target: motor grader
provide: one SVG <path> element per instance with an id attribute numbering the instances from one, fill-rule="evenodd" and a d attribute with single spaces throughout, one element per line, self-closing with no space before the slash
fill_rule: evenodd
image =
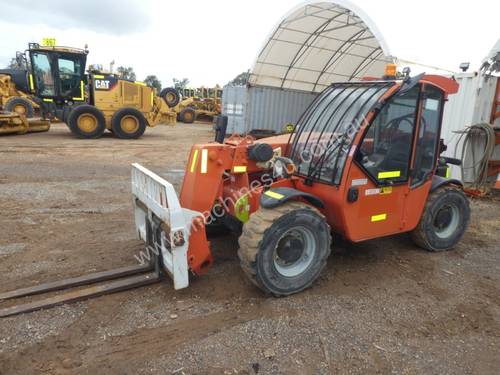
<path id="1" fill-rule="evenodd" d="M 208 236 L 213 229 L 230 229 L 239 235 L 239 256 L 241 267 L 252 283 L 265 292 L 275 296 L 284 296 L 299 292 L 312 285 L 324 268 L 332 248 L 332 232 L 354 243 L 406 232 L 419 247 L 435 252 L 451 249 L 459 242 L 467 227 L 470 215 L 469 204 L 459 180 L 443 178 L 437 174 L 438 159 L 443 148 L 440 138 L 444 105 L 448 96 L 457 92 L 458 84 L 452 79 L 434 75 L 421 75 L 396 79 L 394 66 L 390 66 L 384 79 L 368 78 L 358 82 L 334 83 L 318 95 L 299 120 L 292 133 L 257 140 L 235 135 L 225 139 L 226 118 L 219 116 L 215 142 L 192 145 L 179 198 L 171 183 L 138 164 L 132 165 L 132 192 L 137 236 L 146 242 L 141 265 L 24 289 L 0 295 L 0 300 L 81 284 L 85 282 L 139 274 L 114 281 L 98 289 L 93 287 L 60 295 L 51 299 L 2 309 L 0 316 L 6 316 L 159 281 L 161 274 L 170 274 L 175 290 L 188 287 L 190 275 L 202 275 L 214 263 Z"/>
<path id="2" fill-rule="evenodd" d="M 29 90 L 32 99 L 39 104 L 44 118 L 58 118 L 67 124 L 72 133 L 81 138 L 99 138 L 107 129 L 117 137 L 127 139 L 139 138 L 148 126 L 153 127 L 160 123 L 175 124 L 176 114 L 170 107 L 176 104 L 168 101 L 172 94 L 163 98 L 156 95 L 154 89 L 141 82 L 135 82 L 123 79 L 110 72 L 91 71 L 87 76 L 85 69 L 88 50 L 69 47 L 52 46 L 41 46 L 36 43 L 30 43 L 27 51 L 29 71 Z"/>
<path id="3" fill-rule="evenodd" d="M 222 91 L 219 87 L 211 88 L 205 88 L 204 87 L 197 89 L 184 89 L 180 91 L 183 97 L 181 101 L 173 108 L 178 114 L 178 119 L 185 123 L 192 123 L 199 118 L 207 118 L 211 120 L 221 113 L 221 103 Z"/>

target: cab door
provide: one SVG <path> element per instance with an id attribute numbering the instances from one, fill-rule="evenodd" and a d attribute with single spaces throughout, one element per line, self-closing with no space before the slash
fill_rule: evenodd
<path id="1" fill-rule="evenodd" d="M 444 92 L 435 86 L 428 84 L 424 84 L 422 88 L 420 111 L 420 118 L 415 136 L 415 140 L 414 155 L 412 159 L 409 191 L 404 202 L 405 206 L 403 217 L 403 228 L 406 230 L 412 230 L 417 226 L 423 211 L 432 183 L 432 178 L 434 175 L 439 154 L 439 141 L 440 137 L 445 96 Z"/>
<path id="2" fill-rule="evenodd" d="M 411 165 L 414 160 L 413 153 L 418 126 L 421 103 L 421 84 L 416 84 L 412 88 L 396 94 L 387 100 L 366 130 L 354 154 L 354 160 L 348 172 L 344 211 L 345 231 L 346 237 L 353 241 L 360 241 L 401 232 L 405 230 L 405 207 L 412 179 Z"/>

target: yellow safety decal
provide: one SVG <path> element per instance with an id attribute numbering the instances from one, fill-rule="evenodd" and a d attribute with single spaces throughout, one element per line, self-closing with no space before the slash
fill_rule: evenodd
<path id="1" fill-rule="evenodd" d="M 102 79 L 106 76 L 102 75 L 98 75 L 96 74 L 92 76 L 96 79 Z"/>
<path id="2" fill-rule="evenodd" d="M 384 214 L 375 215 L 371 216 L 371 222 L 376 222 L 386 220 L 387 214 L 384 213 Z"/>
<path id="3" fill-rule="evenodd" d="M 82 81 L 80 81 L 80 97 L 73 97 L 73 100 L 84 100 L 84 82 Z"/>
<path id="4" fill-rule="evenodd" d="M 197 158 L 198 154 L 198 149 L 195 149 L 191 164 L 190 172 L 193 173 L 195 168 Z"/>
<path id="5" fill-rule="evenodd" d="M 387 194 L 391 194 L 392 192 L 392 186 L 388 186 L 386 187 L 381 187 L 380 190 L 380 194 L 382 195 Z"/>
<path id="6" fill-rule="evenodd" d="M 235 215 L 237 219 L 244 223 L 248 221 L 249 219 L 250 207 L 248 198 L 248 194 L 245 194 L 236 201 L 234 208 Z"/>
<path id="7" fill-rule="evenodd" d="M 379 172 L 378 175 L 378 179 L 382 179 L 391 178 L 400 177 L 401 173 L 401 171 L 388 171 L 386 172 Z"/>
<path id="8" fill-rule="evenodd" d="M 450 177 L 450 167 L 448 167 L 447 166 L 446 171 L 445 177 L 448 178 Z"/>
<path id="9" fill-rule="evenodd" d="M 53 99 L 49 98 L 44 98 L 43 101 L 46 102 L 53 102 Z"/>
<path id="10" fill-rule="evenodd" d="M 202 174 L 208 173 L 207 172 L 208 152 L 208 150 L 206 149 L 202 149 L 201 162 L 201 166 L 200 170 Z"/>
<path id="11" fill-rule="evenodd" d="M 283 195 L 269 190 L 264 193 L 264 194 L 273 198 L 276 199 L 280 200 L 281 199 L 285 196 Z"/>
<path id="12" fill-rule="evenodd" d="M 233 173 L 245 173 L 247 171 L 247 167 L 245 166 L 234 166 L 233 169 Z"/>
<path id="13" fill-rule="evenodd" d="M 146 86 L 146 84 L 142 82 L 138 81 L 135 81 L 134 83 L 142 86 Z"/>
<path id="14" fill-rule="evenodd" d="M 29 74 L 29 78 L 30 90 L 33 91 L 34 91 L 33 75 L 31 74 Z"/>

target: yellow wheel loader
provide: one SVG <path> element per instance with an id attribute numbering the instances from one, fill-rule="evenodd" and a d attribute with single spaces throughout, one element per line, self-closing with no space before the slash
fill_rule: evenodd
<path id="1" fill-rule="evenodd" d="M 123 79 L 112 73 L 96 71 L 85 73 L 85 69 L 88 50 L 56 46 L 41 46 L 36 43 L 30 43 L 26 54 L 27 58 L 29 91 L 33 99 L 40 107 L 43 118 L 52 119 L 56 117 L 66 123 L 72 133 L 81 138 L 99 138 L 108 129 L 118 138 L 129 139 L 139 138 L 144 132 L 147 126 L 153 127 L 160 123 L 174 125 L 176 120 L 176 113 L 171 109 L 167 99 L 157 96 L 154 89 L 141 82 L 136 82 Z M 175 96 L 176 91 L 171 91 L 169 97 Z"/>

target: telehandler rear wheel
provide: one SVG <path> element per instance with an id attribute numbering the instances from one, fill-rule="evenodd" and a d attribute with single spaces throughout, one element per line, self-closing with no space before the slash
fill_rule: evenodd
<path id="1" fill-rule="evenodd" d="M 123 108 L 114 113 L 112 120 L 112 131 L 117 138 L 128 139 L 135 139 L 140 137 L 144 134 L 146 127 L 146 120 L 144 116 L 141 112 L 136 109 L 132 108 Z"/>
<path id="2" fill-rule="evenodd" d="M 179 116 L 182 122 L 185 123 L 189 123 L 189 124 L 194 122 L 196 118 L 196 113 L 194 109 L 189 107 L 188 107 L 186 108 L 185 108 L 181 111 Z"/>
<path id="3" fill-rule="evenodd" d="M 10 112 L 14 112 L 25 116 L 29 118 L 33 117 L 34 113 L 33 105 L 27 99 L 20 97 L 11 97 L 5 105 L 5 110 Z"/>
<path id="4" fill-rule="evenodd" d="M 411 233 L 412 240 L 419 246 L 430 251 L 443 251 L 451 249 L 459 242 L 465 231 L 468 225 L 470 217 L 470 211 L 469 202 L 462 189 L 449 185 L 440 188 L 429 194 L 422 216 L 418 225 Z"/>
<path id="5" fill-rule="evenodd" d="M 162 89 L 159 95 L 164 100 L 167 105 L 167 106 L 171 108 L 176 106 L 180 101 L 180 95 L 178 91 L 174 88 L 169 87 L 171 88 L 166 88 Z"/>
<path id="6" fill-rule="evenodd" d="M 331 237 L 330 228 L 322 214 L 312 206 L 301 202 L 288 202 L 281 206 L 271 209 L 261 208 L 251 215 L 249 221 L 243 225 L 243 232 L 239 239 L 239 249 L 238 254 L 242 268 L 251 281 L 261 289 L 276 296 L 284 296 L 299 292 L 310 286 L 319 276 L 326 264 L 327 259 L 331 251 Z"/>
<path id="7" fill-rule="evenodd" d="M 85 104 L 76 107 L 68 114 L 68 126 L 73 133 L 79 137 L 88 139 L 99 138 L 105 132 L 105 118 L 102 112 L 97 108 L 91 105 Z"/>

